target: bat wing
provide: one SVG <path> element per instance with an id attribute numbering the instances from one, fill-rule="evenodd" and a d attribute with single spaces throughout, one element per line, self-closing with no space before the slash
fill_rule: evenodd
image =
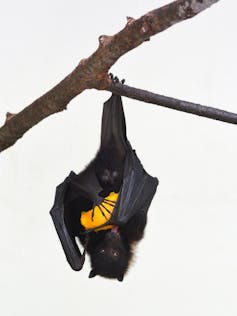
<path id="1" fill-rule="evenodd" d="M 123 225 L 127 223 L 136 213 L 140 211 L 147 212 L 157 188 L 159 182 L 157 178 L 150 176 L 144 169 L 134 150 L 133 151 L 129 143 L 129 148 L 126 155 L 123 183 L 115 209 L 111 218 L 111 222 L 119 225 Z"/>
<path id="2" fill-rule="evenodd" d="M 97 193 L 101 191 L 101 188 L 95 176 L 93 176 L 91 165 L 89 165 L 81 174 L 77 175 L 73 172 L 56 188 L 56 192 L 54 204 L 50 212 L 58 235 L 60 240 L 67 259 L 70 265 L 74 270 L 78 271 L 82 269 L 84 263 L 85 257 L 85 251 L 82 255 L 79 249 L 75 240 L 75 235 L 67 220 L 68 209 L 68 205 L 73 201 L 81 197 L 87 198 L 92 204 L 97 203 L 100 198 Z M 80 205 L 77 206 L 80 208 Z"/>
<path id="3" fill-rule="evenodd" d="M 101 133 L 101 141 L 100 150 L 106 149 L 108 147 L 113 143 L 115 146 L 118 154 L 118 158 L 122 158 L 126 155 L 127 148 L 126 125 L 121 96 L 115 94 L 111 94 L 113 95 L 104 103 L 103 110 L 102 120 Z"/>
<path id="4" fill-rule="evenodd" d="M 100 201 L 99 193 L 102 191 L 102 187 L 100 185 L 95 173 L 93 165 L 94 165 L 94 161 L 92 161 L 88 167 L 83 171 L 77 175 L 75 173 L 71 172 L 70 177 L 70 181 L 71 185 L 76 190 L 74 190 L 77 195 L 79 193 L 90 200 L 94 202 L 94 204 L 98 204 Z"/>
<path id="5" fill-rule="evenodd" d="M 101 133 L 101 148 L 108 146 L 113 138 L 119 153 L 118 158 L 125 157 L 125 161 L 122 188 L 121 187 L 117 203 L 110 221 L 116 224 L 124 224 L 138 212 L 143 210 L 146 214 L 156 190 L 158 183 L 158 179 L 151 176 L 145 171 L 132 147 L 127 139 L 126 132 L 126 125 L 121 96 L 112 94 L 111 98 L 104 103 Z"/>
<path id="6" fill-rule="evenodd" d="M 71 173 L 64 181 L 64 182 L 57 186 L 54 204 L 50 212 L 52 218 L 58 235 L 60 240 L 67 259 L 70 265 L 74 270 L 78 271 L 82 269 L 84 262 L 85 257 L 81 253 L 76 243 L 75 238 L 70 232 L 67 227 L 65 221 L 65 198 L 70 186 L 70 175 L 74 175 Z"/>

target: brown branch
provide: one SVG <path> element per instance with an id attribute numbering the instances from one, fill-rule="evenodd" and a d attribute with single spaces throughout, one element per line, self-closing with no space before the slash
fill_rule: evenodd
<path id="1" fill-rule="evenodd" d="M 5 122 L 6 122 L 12 118 L 15 114 L 13 113 L 7 112 L 6 114 L 6 118 Z"/>
<path id="2" fill-rule="evenodd" d="M 116 83 L 107 90 L 118 94 L 124 96 L 141 101 L 148 103 L 156 104 L 165 107 L 175 110 L 181 111 L 212 119 L 221 121 L 233 124 L 237 124 L 237 114 L 212 107 L 202 105 L 165 96 L 153 93 L 145 90 L 139 89 L 125 85 L 123 85 L 120 83 Z"/>
<path id="3" fill-rule="evenodd" d="M 52 89 L 7 121 L 0 129 L 0 151 L 12 146 L 17 140 L 23 136 L 25 132 L 45 118 L 54 113 L 64 110 L 70 101 L 84 90 L 89 88 L 104 89 L 108 89 L 112 83 L 107 74 L 111 66 L 124 54 L 141 44 L 152 36 L 179 22 L 192 17 L 214 4 L 220 0 L 178 0 L 148 13 L 136 20 L 129 18 L 125 28 L 113 36 L 100 36 L 98 49 L 88 58 L 81 61 L 74 71 L 70 74 Z"/>

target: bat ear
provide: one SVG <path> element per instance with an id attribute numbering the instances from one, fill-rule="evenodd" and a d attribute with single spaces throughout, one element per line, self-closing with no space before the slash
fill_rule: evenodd
<path id="1" fill-rule="evenodd" d="M 118 281 L 122 282 L 124 277 L 124 275 L 120 275 L 117 279 Z"/>
<path id="2" fill-rule="evenodd" d="M 92 269 L 90 272 L 88 277 L 91 278 L 95 277 L 97 274 L 95 271 L 95 270 Z"/>

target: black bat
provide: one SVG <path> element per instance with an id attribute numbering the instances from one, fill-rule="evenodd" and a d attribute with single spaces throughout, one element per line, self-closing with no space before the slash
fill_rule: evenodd
<path id="1" fill-rule="evenodd" d="M 54 205 L 50 212 L 67 259 L 72 269 L 79 271 L 83 266 L 86 252 L 89 254 L 92 268 L 89 277 L 99 275 L 111 278 L 116 278 L 121 281 L 128 267 L 132 252 L 134 243 L 142 238 L 147 219 L 147 212 L 156 190 L 159 180 L 147 174 L 126 137 L 126 126 L 121 97 L 113 93 L 109 100 L 104 103 L 101 134 L 101 143 L 97 155 L 83 171 L 77 175 L 73 172 L 57 187 Z M 77 236 L 84 248 L 82 255 L 76 241 Z"/>

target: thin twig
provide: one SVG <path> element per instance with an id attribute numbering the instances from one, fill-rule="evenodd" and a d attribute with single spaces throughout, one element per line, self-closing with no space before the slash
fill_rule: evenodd
<path id="1" fill-rule="evenodd" d="M 198 104 L 173 98 L 158 94 L 153 93 L 145 90 L 139 89 L 118 83 L 116 83 L 107 90 L 118 94 L 124 96 L 141 101 L 158 105 L 172 109 L 189 113 L 208 118 L 225 122 L 233 124 L 237 124 L 237 114 L 212 107 Z"/>

